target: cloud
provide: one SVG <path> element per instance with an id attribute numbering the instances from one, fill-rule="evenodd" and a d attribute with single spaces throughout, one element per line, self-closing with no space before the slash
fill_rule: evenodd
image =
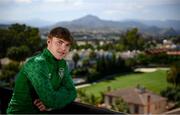
<path id="1" fill-rule="evenodd" d="M 42 2 L 46 4 L 47 3 L 51 3 L 49 4 L 53 3 L 52 4 L 56 3 L 65 4 L 72 4 L 70 5 L 76 4 L 80 4 L 84 1 L 82 0 L 42 0 Z"/>
<path id="2" fill-rule="evenodd" d="M 33 18 L 43 19 L 53 21 L 66 20 L 70 20 L 78 18 L 88 14 L 92 14 L 98 16 L 103 19 L 113 19 L 115 20 L 132 18 L 143 19 L 147 18 L 146 19 L 150 18 L 159 19 L 160 17 L 164 17 L 166 19 L 174 18 L 178 18 L 175 14 L 179 15 L 178 14 L 180 8 L 176 6 L 179 5 L 180 7 L 180 0 L 105 0 L 52 0 L 0 0 L 0 12 L 1 16 L 0 19 L 14 19 L 25 20 Z M 175 15 L 170 15 L 170 14 L 174 14 Z"/>
<path id="3" fill-rule="evenodd" d="M 17 4 L 21 3 L 19 4 L 28 3 L 32 3 L 34 1 L 32 0 L 0 0 L 0 5 L 14 5 L 14 3 Z"/>
<path id="4" fill-rule="evenodd" d="M 45 3 L 65 3 L 70 0 L 41 0 Z"/>
<path id="5" fill-rule="evenodd" d="M 32 0 L 15 0 L 16 3 L 32 3 Z"/>

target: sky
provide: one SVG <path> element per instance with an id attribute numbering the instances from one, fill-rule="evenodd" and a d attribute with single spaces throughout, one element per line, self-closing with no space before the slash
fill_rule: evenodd
<path id="1" fill-rule="evenodd" d="M 70 21 L 84 16 L 89 14 L 97 16 L 101 19 L 118 21 L 130 19 L 141 20 L 180 20 L 180 0 L 0 0 L 0 22 L 7 21 L 20 21 L 41 20 L 54 23 L 54 22 L 65 21 Z"/>

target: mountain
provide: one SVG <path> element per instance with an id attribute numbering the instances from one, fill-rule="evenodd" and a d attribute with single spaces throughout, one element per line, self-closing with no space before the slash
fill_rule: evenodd
<path id="1" fill-rule="evenodd" d="M 45 20 L 37 19 L 33 19 L 29 20 L 20 22 L 30 26 L 37 27 L 41 27 L 39 28 L 47 26 L 54 24 L 53 23 Z"/>
<path id="2" fill-rule="evenodd" d="M 99 17 L 92 15 L 87 15 L 77 19 L 75 19 L 71 21 L 66 21 L 60 22 L 53 24 L 50 22 L 37 19 L 30 20 L 22 22 L 21 23 L 21 24 L 24 23 L 31 26 L 38 27 L 40 28 L 40 32 L 44 34 L 45 33 L 49 32 L 52 28 L 59 26 L 62 26 L 67 28 L 71 30 L 69 31 L 76 32 L 87 32 L 106 33 L 118 33 L 118 34 L 127 30 L 128 29 L 136 27 L 137 28 L 143 33 L 154 36 L 175 35 L 180 34 L 180 20 L 168 20 L 164 21 L 154 20 L 128 20 L 120 21 L 104 20 L 99 18 Z M 4 25 L 0 26 L 3 27 L 3 26 Z"/>
<path id="3" fill-rule="evenodd" d="M 10 25 L 15 23 L 24 24 L 29 25 L 27 26 L 37 27 L 41 28 L 42 27 L 48 26 L 54 24 L 51 22 L 39 19 L 32 19 L 30 20 L 26 20 L 22 21 L 18 20 L 9 21 L 5 20 L 0 20 L 0 25 Z"/>
<path id="4" fill-rule="evenodd" d="M 10 26 L 7 24 L 0 24 L 0 28 L 5 29 L 6 29 Z"/>
<path id="5" fill-rule="evenodd" d="M 113 32 L 117 32 L 117 33 L 125 31 L 128 29 L 136 27 L 137 28 L 142 32 L 151 35 L 156 36 L 171 35 L 175 35 L 180 34 L 180 21 L 176 20 L 170 20 L 164 21 L 152 20 L 146 21 L 148 20 L 133 20 L 117 21 L 105 20 L 101 19 L 96 16 L 90 15 L 86 15 L 86 16 L 70 21 L 59 22 L 53 25 L 48 27 L 48 29 L 43 28 L 43 30 L 45 30 L 47 31 L 55 27 L 60 26 L 66 27 L 72 31 L 76 32 L 83 31 L 87 31 L 106 32 L 110 33 Z"/>
<path id="6" fill-rule="evenodd" d="M 155 20 L 142 20 L 140 21 L 148 26 L 155 26 L 163 28 L 172 28 L 176 30 L 180 31 L 180 20 L 167 20 L 163 21 Z"/>
<path id="7" fill-rule="evenodd" d="M 144 27 L 145 25 L 141 23 L 132 21 L 126 21 L 122 22 L 116 21 L 103 20 L 95 16 L 91 15 L 87 15 L 87 16 L 67 22 L 61 22 L 57 23 L 52 26 L 51 27 L 51 28 L 59 26 L 67 27 L 68 28 L 72 31 L 76 31 L 85 30 L 89 31 L 91 30 L 95 30 L 99 31 L 97 30 L 110 31 L 121 31 L 130 27 Z"/>

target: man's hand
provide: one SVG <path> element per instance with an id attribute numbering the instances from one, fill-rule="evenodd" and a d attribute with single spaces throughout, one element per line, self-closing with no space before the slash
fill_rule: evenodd
<path id="1" fill-rule="evenodd" d="M 38 108 L 40 111 L 48 111 L 48 110 L 45 105 L 44 105 L 42 101 L 39 100 L 41 99 L 35 99 L 34 103 Z"/>

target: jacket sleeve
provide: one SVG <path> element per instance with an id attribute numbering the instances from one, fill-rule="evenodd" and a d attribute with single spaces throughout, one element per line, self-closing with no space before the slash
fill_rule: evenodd
<path id="1" fill-rule="evenodd" d="M 73 100 L 71 101 L 75 100 L 75 99 L 77 95 L 77 94 L 73 81 L 69 71 L 67 67 L 67 64 L 65 67 L 65 77 L 63 77 L 62 82 L 62 87 L 64 87 L 69 93 L 69 98 L 68 96 L 69 100 Z"/>
<path id="2" fill-rule="evenodd" d="M 27 71 L 23 71 L 27 74 L 27 76 L 30 80 L 36 92 L 39 97 L 39 98 L 43 103 L 44 104 L 49 108 L 58 109 L 63 107 L 71 102 L 75 99 L 77 94 L 76 95 L 76 90 L 74 86 L 70 75 L 66 72 L 65 76 L 64 77 L 62 82 L 64 82 L 61 87 L 57 90 L 54 90 L 47 75 L 49 74 L 45 71 L 41 70 L 39 66 L 42 66 L 42 64 L 32 64 L 29 70 L 29 67 L 28 69 L 28 73 Z M 66 70 L 67 72 L 67 67 Z"/>

